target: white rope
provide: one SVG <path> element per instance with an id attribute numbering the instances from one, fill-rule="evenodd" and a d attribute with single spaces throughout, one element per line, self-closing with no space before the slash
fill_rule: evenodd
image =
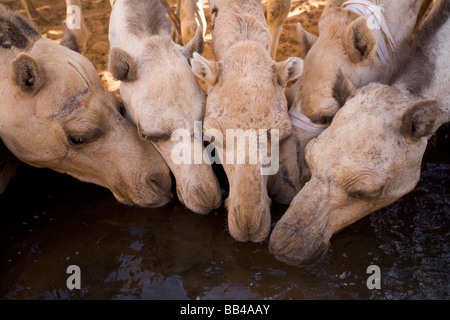
<path id="1" fill-rule="evenodd" d="M 320 133 L 324 131 L 328 126 L 329 125 L 324 125 L 313 123 L 306 115 L 291 108 L 289 111 L 289 114 L 291 118 L 292 122 L 293 125 L 297 127 L 312 133 Z"/>

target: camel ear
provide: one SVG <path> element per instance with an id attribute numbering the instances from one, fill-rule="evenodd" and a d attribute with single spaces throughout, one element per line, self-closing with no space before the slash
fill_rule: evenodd
<path id="1" fill-rule="evenodd" d="M 13 83 L 26 93 L 34 95 L 41 89 L 45 81 L 43 72 L 37 61 L 32 58 L 24 53 L 21 53 L 11 64 L 11 79 Z"/>
<path id="2" fill-rule="evenodd" d="M 317 36 L 314 35 L 310 33 L 304 29 L 303 28 L 300 23 L 297 23 L 296 27 L 298 38 L 299 44 L 298 49 L 299 47 L 299 57 L 304 60 L 307 54 L 311 48 L 315 43 L 317 40 Z"/>
<path id="3" fill-rule="evenodd" d="M 287 83 L 300 77 L 303 71 L 303 61 L 299 58 L 291 57 L 284 61 L 276 63 L 276 70 L 279 84 L 284 87 L 286 87 Z"/>
<path id="4" fill-rule="evenodd" d="M 347 29 L 344 34 L 343 43 L 344 41 L 344 48 L 349 57 L 352 62 L 357 63 L 365 60 L 374 55 L 376 51 L 376 45 L 377 41 L 372 31 L 368 28 L 367 23 L 367 19 L 364 17 L 360 17 L 352 23 Z"/>
<path id="5" fill-rule="evenodd" d="M 407 109 L 402 118 L 402 122 L 401 131 L 404 136 L 413 140 L 416 141 L 425 136 L 429 137 L 434 133 L 435 123 L 441 113 L 439 106 L 436 100 L 432 99 L 422 99 L 414 103 L 409 107 Z"/>
<path id="6" fill-rule="evenodd" d="M 203 53 L 204 47 L 203 30 L 201 26 L 199 25 L 196 32 L 194 36 L 185 46 L 186 54 L 189 60 L 193 57 L 194 52 L 201 54 Z"/>
<path id="7" fill-rule="evenodd" d="M 199 54 L 195 52 L 191 61 L 191 65 L 193 72 L 197 77 L 208 85 L 211 86 L 215 85 L 217 81 L 219 72 L 219 64 L 216 62 L 208 60 L 204 58 Z"/>
<path id="8" fill-rule="evenodd" d="M 110 51 L 109 56 L 109 64 L 108 68 L 114 78 L 121 81 L 127 82 L 131 82 L 137 79 L 137 66 L 135 60 L 128 53 L 121 49 L 116 47 L 112 47 Z"/>
<path id="9" fill-rule="evenodd" d="M 354 97 L 356 93 L 356 89 L 349 79 L 345 77 L 341 67 L 338 73 L 333 90 L 333 96 L 338 102 L 340 107 L 344 106 L 347 100 L 348 100 Z"/>

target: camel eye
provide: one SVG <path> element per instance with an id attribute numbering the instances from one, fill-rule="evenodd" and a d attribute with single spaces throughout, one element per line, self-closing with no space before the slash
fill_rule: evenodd
<path id="1" fill-rule="evenodd" d="M 77 136 L 68 135 L 70 136 L 68 138 L 71 143 L 71 144 L 76 145 L 81 145 L 86 144 L 87 140 L 85 137 Z"/>
<path id="2" fill-rule="evenodd" d="M 374 199 L 381 195 L 383 193 L 384 187 L 383 185 L 381 188 L 374 190 L 353 190 L 348 192 L 348 195 L 353 198 L 363 200 L 369 201 Z"/>
<path id="3" fill-rule="evenodd" d="M 69 143 L 73 146 L 78 146 L 85 145 L 94 141 L 101 137 L 104 133 L 99 129 L 90 129 L 84 132 L 67 132 L 67 138 Z"/>

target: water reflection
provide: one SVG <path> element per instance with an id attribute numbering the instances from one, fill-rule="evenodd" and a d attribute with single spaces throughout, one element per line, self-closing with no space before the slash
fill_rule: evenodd
<path id="1" fill-rule="evenodd" d="M 4 299 L 373 299 L 448 298 L 449 290 L 448 210 L 450 201 L 450 164 L 425 164 L 421 180 L 414 191 L 396 203 L 352 225 L 333 237 L 331 247 L 323 257 L 313 265 L 300 268 L 285 265 L 270 256 L 267 244 L 241 243 L 234 241 L 226 230 L 226 211 L 222 208 L 204 216 L 191 213 L 176 201 L 160 209 L 129 208 L 118 204 L 107 190 L 48 171 L 24 166 L 5 194 L 0 197 L 0 296 Z M 380 266 L 382 274 L 382 290 L 368 290 L 366 286 L 366 268 L 373 263 Z M 81 290 L 69 291 L 66 287 L 66 268 L 73 263 L 81 268 Z M 273 209 L 275 222 L 287 207 L 275 204 Z"/>

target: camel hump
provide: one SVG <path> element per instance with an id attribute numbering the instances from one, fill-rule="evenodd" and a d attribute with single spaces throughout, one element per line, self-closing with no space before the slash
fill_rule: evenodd
<path id="1" fill-rule="evenodd" d="M 4 49 L 10 49 L 14 47 L 21 49 L 24 49 L 28 47 L 30 43 L 32 43 L 41 37 L 38 31 L 33 27 L 31 23 L 24 18 L 8 10 L 2 6 L 0 6 L 0 47 Z"/>

